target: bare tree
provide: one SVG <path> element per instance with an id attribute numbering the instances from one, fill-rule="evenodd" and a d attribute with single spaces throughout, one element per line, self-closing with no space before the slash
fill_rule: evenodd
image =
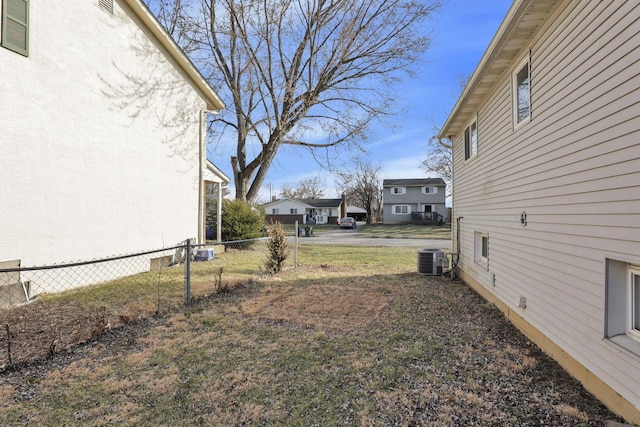
<path id="1" fill-rule="evenodd" d="M 186 54 L 193 53 L 197 46 L 193 38 L 192 28 L 195 23 L 194 18 L 192 0 L 143 0 L 154 14 L 167 31 Z"/>
<path id="2" fill-rule="evenodd" d="M 347 204 L 355 204 L 364 209 L 367 213 L 367 224 L 371 223 L 372 219 L 377 218 L 380 214 L 382 199 L 382 188 L 380 184 L 379 174 L 381 167 L 360 159 L 357 159 L 354 163 L 354 168 L 349 172 L 340 173 L 339 176 L 343 185 L 343 191 Z"/>
<path id="3" fill-rule="evenodd" d="M 280 197 L 295 199 L 322 198 L 324 197 L 324 190 L 322 189 L 323 183 L 320 177 L 314 177 L 312 178 L 308 178 L 303 180 L 294 188 L 287 186 L 283 187 L 280 192 Z"/>
<path id="4" fill-rule="evenodd" d="M 226 101 L 229 109 L 215 119 L 221 126 L 222 142 L 235 137 L 235 154 L 231 158 L 237 198 L 253 202 L 279 149 L 285 143 L 314 151 L 331 147 L 349 147 L 365 140 L 369 123 L 394 113 L 391 106 L 396 96 L 391 87 L 404 75 L 411 75 L 412 69 L 431 42 L 421 25 L 440 5 L 437 0 L 200 0 L 201 15 L 184 16 L 185 24 L 175 26 L 179 30 L 186 26 L 192 31 L 189 43 L 196 42 L 198 49 L 190 56 Z M 188 0 L 182 0 L 182 13 L 191 11 L 184 5 Z M 180 0 L 147 0 L 151 3 L 159 1 L 174 1 L 177 5 Z"/>
<path id="5" fill-rule="evenodd" d="M 427 173 L 433 173 L 443 179 L 447 185 L 447 195 L 451 195 L 452 190 L 453 170 L 453 162 L 452 143 L 450 140 L 438 138 L 434 136 L 430 140 L 428 144 L 430 149 L 425 160 L 422 161 L 422 166 Z"/>
<path id="6" fill-rule="evenodd" d="M 453 144 L 452 140 L 439 138 L 435 135 L 440 135 L 440 129 L 436 127 L 433 128 L 434 135 L 430 139 L 428 143 L 429 150 L 425 159 L 421 162 L 422 166 L 427 173 L 434 173 L 443 179 L 447 186 L 447 196 L 452 195 L 453 187 L 452 188 L 453 178 Z M 458 75 L 456 79 L 458 87 L 458 95 L 463 92 L 471 77 L 470 73 L 469 75 Z"/>

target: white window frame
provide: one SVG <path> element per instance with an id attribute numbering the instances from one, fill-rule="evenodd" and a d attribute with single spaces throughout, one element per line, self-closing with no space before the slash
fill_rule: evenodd
<path id="1" fill-rule="evenodd" d="M 512 98 L 513 118 L 514 130 L 530 122 L 531 118 L 531 66 L 530 55 L 527 55 L 523 60 L 519 62 L 515 69 L 512 72 Z M 527 115 L 520 118 L 520 99 L 519 80 L 518 82 L 519 74 L 526 68 L 527 72 L 527 80 L 528 80 L 526 93 L 527 99 Z"/>
<path id="2" fill-rule="evenodd" d="M 477 263 L 486 267 L 488 266 L 489 254 L 489 234 L 485 232 L 475 231 L 474 234 L 474 261 Z"/>
<path id="3" fill-rule="evenodd" d="M 470 159 L 476 156 L 478 151 L 478 135 L 477 114 L 473 119 L 467 126 L 464 131 L 464 143 L 465 157 L 465 161 Z M 476 133 L 472 133 L 473 130 Z"/>
<path id="4" fill-rule="evenodd" d="M 640 341 L 640 266 L 630 266 L 629 269 L 627 289 L 628 298 L 627 319 L 627 334 L 632 338 Z"/>
<path id="5" fill-rule="evenodd" d="M 290 214 L 294 215 L 297 214 L 297 208 L 291 208 L 290 210 Z"/>
<path id="6" fill-rule="evenodd" d="M 409 205 L 392 205 L 392 213 L 395 215 L 407 215 L 410 213 L 410 209 Z M 398 212 L 398 208 L 400 208 L 400 212 Z M 406 210 L 406 212 L 402 212 L 402 210 Z"/>
<path id="7" fill-rule="evenodd" d="M 404 187 L 392 187 L 391 190 L 391 194 L 397 195 L 401 195 L 406 193 L 406 188 Z"/>
<path id="8" fill-rule="evenodd" d="M 278 215 L 279 213 L 279 209 L 277 208 L 272 208 L 272 214 L 274 215 Z"/>
<path id="9" fill-rule="evenodd" d="M 437 187 L 429 186 L 424 186 L 426 187 L 422 187 L 422 190 L 423 194 L 437 194 Z"/>
<path id="10" fill-rule="evenodd" d="M 640 357 L 640 262 L 629 262 L 612 259 L 606 259 L 605 308 L 605 327 L 604 335 L 606 339 Z"/>

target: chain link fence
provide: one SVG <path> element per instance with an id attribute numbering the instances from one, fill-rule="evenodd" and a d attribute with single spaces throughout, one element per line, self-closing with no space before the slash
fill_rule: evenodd
<path id="1" fill-rule="evenodd" d="M 77 344 L 97 339 L 109 329 L 181 308 L 198 298 L 228 290 L 238 283 L 245 281 L 262 272 L 268 255 L 267 238 L 195 246 L 190 240 L 171 247 L 103 259 L 46 266 L 21 266 L 19 261 L 0 262 L 0 371 L 42 359 L 67 350 Z"/>

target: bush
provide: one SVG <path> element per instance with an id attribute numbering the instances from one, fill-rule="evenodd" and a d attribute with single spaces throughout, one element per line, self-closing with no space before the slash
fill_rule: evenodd
<path id="1" fill-rule="evenodd" d="M 260 212 L 253 209 L 247 202 L 240 200 L 223 200 L 222 207 L 221 236 L 223 241 L 230 241 L 250 239 L 261 237 L 261 231 L 264 225 L 264 217 Z M 215 225 L 215 215 L 212 215 L 212 221 Z"/>
<path id="2" fill-rule="evenodd" d="M 289 254 L 288 244 L 285 231 L 281 223 L 277 222 L 272 224 L 266 229 L 269 236 L 268 244 L 269 254 L 269 258 L 265 261 L 265 265 L 267 272 L 274 274 L 281 270 L 285 261 Z"/>

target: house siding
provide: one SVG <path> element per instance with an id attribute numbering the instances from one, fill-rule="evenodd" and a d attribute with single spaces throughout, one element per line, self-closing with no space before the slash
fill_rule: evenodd
<path id="1" fill-rule="evenodd" d="M 114 14 L 106 13 L 97 0 L 90 2 L 75 0 L 64 4 L 56 2 L 31 2 L 29 58 L 0 48 L 0 62 L 4 78 L 0 80 L 0 180 L 3 184 L 0 208 L 0 260 L 21 259 L 24 266 L 88 259 L 157 248 L 198 236 L 198 164 L 199 110 L 206 108 L 206 102 L 156 40 L 142 27 L 124 2 L 114 1 Z"/>
<path id="2" fill-rule="evenodd" d="M 511 74 L 505 74 L 478 111 L 478 155 L 465 162 L 463 133 L 456 135 L 454 143 L 454 220 L 460 218 L 459 233 L 454 225 L 454 242 L 459 241 L 460 267 L 464 275 L 482 287 L 564 351 L 580 365 L 618 393 L 640 413 L 640 357 L 622 349 L 603 339 L 605 319 L 605 258 L 622 259 L 640 263 L 640 120 L 640 5 L 636 2 L 611 2 L 571 1 L 564 4 L 555 20 L 531 41 L 531 122 L 513 130 L 511 104 Z M 474 262 L 474 233 L 478 231 L 489 234 L 489 265 Z M 517 308 L 516 298 L 526 296 L 526 309 Z M 526 212 L 527 226 L 520 225 L 521 212 Z"/>
<path id="3" fill-rule="evenodd" d="M 446 195 L 444 186 L 431 185 L 427 184 L 426 185 L 414 186 L 393 185 L 383 188 L 383 222 L 388 224 L 397 223 L 408 223 L 412 221 L 412 213 L 424 212 L 424 205 L 432 205 L 433 212 L 436 212 L 448 220 L 448 212 L 445 203 Z M 407 214 L 394 214 L 393 207 L 396 205 L 405 205 L 409 206 Z M 423 186 L 436 187 L 438 192 L 434 194 L 426 194 L 422 193 Z M 392 189 L 396 187 L 404 187 L 406 191 L 404 194 L 393 194 Z"/>

